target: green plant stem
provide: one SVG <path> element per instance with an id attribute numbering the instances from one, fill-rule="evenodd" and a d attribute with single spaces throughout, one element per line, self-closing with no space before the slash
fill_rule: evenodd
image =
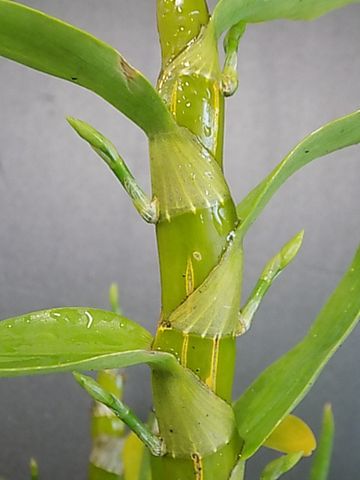
<path id="1" fill-rule="evenodd" d="M 172 312 L 201 284 L 218 263 L 228 244 L 228 236 L 238 222 L 232 198 L 228 195 L 223 202 L 216 202 L 205 208 L 185 212 L 160 221 L 157 225 L 157 239 L 160 265 L 162 296 L 162 315 L 153 348 L 174 353 L 182 364 L 196 373 L 215 393 L 230 402 L 231 398 L 235 361 L 235 339 L 232 335 L 225 338 L 219 336 L 209 337 L 185 333 L 166 324 Z M 159 92 L 168 105 L 178 124 L 191 130 L 222 167 L 224 98 L 221 88 L 221 71 L 219 66 L 217 46 L 212 32 L 203 28 L 209 19 L 206 2 L 202 0 L 186 0 L 182 2 L 180 13 L 173 1 L 158 0 L 158 22 L 163 64 L 158 86 Z M 157 480 L 177 479 L 186 480 L 228 480 L 238 457 L 241 445 L 239 437 L 235 434 L 221 449 L 203 458 L 189 448 L 189 456 L 180 458 L 164 457 L 152 460 L 153 477 Z M 154 395 L 166 387 L 162 378 L 153 375 Z M 196 21 L 191 23 L 192 14 L 196 12 Z M 180 30 L 188 35 L 179 35 Z"/>

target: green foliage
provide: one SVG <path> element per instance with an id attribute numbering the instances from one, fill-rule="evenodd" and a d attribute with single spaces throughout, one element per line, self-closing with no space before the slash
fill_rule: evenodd
<path id="1" fill-rule="evenodd" d="M 146 425 L 142 423 L 140 419 L 115 395 L 107 391 L 97 382 L 91 377 L 75 372 L 74 377 L 81 387 L 85 389 L 90 396 L 96 401 L 106 406 L 134 432 L 150 450 L 153 455 L 160 456 L 164 454 L 165 452 L 164 446 L 162 440 L 152 433 Z"/>
<path id="2" fill-rule="evenodd" d="M 341 149 L 347 147 L 360 143 L 360 110 L 335 120 L 316 130 L 299 143 L 270 174 L 253 189 L 241 202 L 237 207 L 237 213 L 241 222 L 240 230 L 243 235 L 257 218 L 271 198 L 286 180 L 297 171 L 311 162 L 316 159 Z"/>
<path id="3" fill-rule="evenodd" d="M 247 331 L 256 312 L 273 281 L 298 253 L 304 233 L 296 234 L 266 265 L 247 302 L 241 308 L 244 236 L 275 193 L 292 174 L 315 159 L 360 142 L 360 110 L 331 122 L 309 135 L 293 149 L 275 169 L 248 194 L 236 208 L 222 170 L 224 97 L 232 95 L 237 87 L 237 53 L 240 40 L 248 24 L 278 19 L 301 20 L 315 18 L 332 10 L 360 0 L 219 0 L 211 18 L 205 0 L 157 1 L 162 67 L 157 90 L 112 47 L 71 25 L 15 2 L 0 0 L 0 55 L 89 89 L 103 98 L 143 129 L 149 138 L 153 198 L 149 198 L 138 184 L 113 144 L 88 123 L 68 117 L 69 123 L 115 173 L 141 215 L 147 222 L 156 224 L 162 289 L 162 312 L 155 338 L 138 324 L 122 315 L 116 284 L 111 286 L 109 297 L 113 312 L 82 307 L 60 308 L 35 312 L 0 322 L 0 377 L 72 371 L 77 381 L 95 401 L 93 432 L 95 439 L 90 476 L 91 480 L 244 480 L 246 460 L 263 445 L 288 453 L 271 462 L 262 473 L 261 480 L 276 480 L 298 463 L 302 456 L 311 454 L 316 442 L 310 429 L 301 419 L 289 414 L 307 393 L 327 362 L 357 324 L 360 312 L 360 251 L 303 340 L 266 369 L 232 405 L 231 398 L 235 361 L 235 337 Z M 144 363 L 151 367 L 155 421 L 146 426 L 121 400 L 122 392 L 114 382 L 117 374 L 100 373 L 98 381 L 77 372 L 88 370 L 115 369 Z M 326 480 L 329 468 L 334 429 L 331 408 L 324 411 L 323 428 L 311 473 L 311 480 Z M 217 42 L 224 31 L 225 65 L 221 72 Z M 124 426 L 125 422 L 132 431 L 124 442 Z M 37 465 L 31 464 L 32 479 L 37 479 Z M 125 448 L 119 456 L 123 440 Z"/>
<path id="4" fill-rule="evenodd" d="M 241 308 L 240 317 L 239 334 L 245 333 L 250 328 L 252 320 L 260 304 L 273 282 L 282 271 L 288 266 L 298 253 L 302 243 L 304 231 L 301 231 L 282 247 L 279 253 L 274 256 L 266 265 L 258 281 L 250 295 L 244 307 Z"/>
<path id="5" fill-rule="evenodd" d="M 254 454 L 270 434 L 281 419 L 294 409 L 309 390 L 327 362 L 356 326 L 360 316 L 360 247 L 349 268 L 333 293 L 321 311 L 304 339 L 269 367 L 252 383 L 241 397 L 235 402 L 234 406 L 239 432 L 245 442 L 242 454 L 243 458 L 247 458 Z"/>
<path id="6" fill-rule="evenodd" d="M 212 19 L 218 36 L 235 24 L 241 21 L 248 23 L 253 23 L 269 21 L 278 19 L 299 20 L 310 20 L 325 14 L 335 9 L 354 3 L 359 3 L 359 0 L 220 0 L 215 9 Z"/>
<path id="7" fill-rule="evenodd" d="M 146 222 L 152 223 L 156 223 L 158 219 L 158 202 L 154 199 L 152 202 L 137 183 L 126 164 L 117 151 L 115 147 L 106 137 L 96 130 L 90 125 L 83 121 L 68 117 L 68 121 L 81 138 L 88 142 L 93 149 L 108 165 L 119 180 L 130 197 L 136 209 Z"/>
<path id="8" fill-rule="evenodd" d="M 318 444 L 318 448 L 315 454 L 310 474 L 310 480 L 326 480 L 330 469 L 330 465 L 333 446 L 335 427 L 331 405 L 325 405 L 323 415 L 322 428 Z"/>
<path id="9" fill-rule="evenodd" d="M 167 131 L 172 123 L 171 118 L 162 101 L 154 89 L 141 73 L 132 67 L 115 49 L 85 32 L 54 18 L 15 2 L 0 0 L 0 55 L 49 74 L 64 79 L 91 90 L 102 97 L 143 129 L 146 133 L 151 134 L 161 131 Z"/>
<path id="10" fill-rule="evenodd" d="M 282 456 L 274 460 L 266 466 L 261 475 L 260 480 L 275 480 L 279 479 L 282 475 L 290 470 L 299 462 L 302 457 L 302 452 L 294 453 Z"/>
<path id="11" fill-rule="evenodd" d="M 77 370 L 113 368 L 155 361 L 154 354 L 149 351 L 152 339 L 151 335 L 141 326 L 126 318 L 111 312 L 89 308 L 77 308 L 73 307 L 40 311 L 5 320 L 0 323 L 0 376 L 13 376 Z"/>

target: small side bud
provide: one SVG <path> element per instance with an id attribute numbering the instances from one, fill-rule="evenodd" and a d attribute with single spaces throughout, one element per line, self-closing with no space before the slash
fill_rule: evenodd
<path id="1" fill-rule="evenodd" d="M 225 61 L 221 81 L 221 88 L 225 97 L 230 97 L 235 93 L 238 87 L 237 60 L 238 47 L 240 40 L 246 29 L 246 23 L 240 22 L 235 25 L 229 30 L 224 39 Z"/>
<path id="2" fill-rule="evenodd" d="M 266 265 L 258 281 L 250 295 L 245 305 L 241 309 L 239 315 L 239 321 L 237 335 L 242 335 L 250 328 L 252 320 L 260 305 L 262 300 L 275 279 L 288 264 L 294 259 L 301 247 L 304 235 L 304 230 L 302 230 L 289 241 L 282 248 Z"/>
<path id="3" fill-rule="evenodd" d="M 136 209 L 147 223 L 156 223 L 158 220 L 158 208 L 155 199 L 150 200 L 140 186 L 139 186 L 131 172 L 111 141 L 86 122 L 71 117 L 66 119 L 83 140 L 84 139 L 92 148 L 106 163 L 120 181 L 125 190 L 130 197 Z"/>
<path id="4" fill-rule="evenodd" d="M 162 439 L 152 433 L 147 425 L 142 422 L 129 407 L 114 395 L 104 390 L 100 384 L 90 377 L 77 372 L 73 372 L 74 377 L 81 387 L 87 391 L 94 400 L 103 404 L 106 406 L 136 434 L 139 438 L 149 449 L 154 456 L 160 456 L 165 455 L 166 451 L 164 443 Z"/>

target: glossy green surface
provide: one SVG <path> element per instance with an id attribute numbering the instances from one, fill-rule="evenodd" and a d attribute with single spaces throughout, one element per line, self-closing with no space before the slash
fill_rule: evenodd
<path id="1" fill-rule="evenodd" d="M 193 334 L 184 335 L 181 331 L 170 328 L 165 328 L 159 333 L 155 344 L 157 349 L 174 354 L 182 365 L 190 369 L 221 398 L 231 403 L 232 395 L 232 387 L 235 370 L 236 350 L 236 340 L 234 336 L 228 336 L 217 339 L 209 337 L 203 337 Z"/>
<path id="2" fill-rule="evenodd" d="M 321 372 L 325 365 L 355 327 L 360 317 L 360 247 L 349 268 L 323 308 L 303 340 L 266 369 L 248 388 L 242 396 L 234 404 L 239 433 L 245 442 L 242 454 L 244 459 L 254 454 L 277 425 L 303 398 L 309 390 Z"/>
<path id="3" fill-rule="evenodd" d="M 155 90 L 144 76 L 130 65 L 114 48 L 99 40 L 87 33 L 48 15 L 15 2 L 0 0 L 0 55 L 44 72 L 64 79 L 93 91 L 102 97 L 132 120 L 149 135 L 153 134 L 159 131 L 168 131 L 173 123 L 168 111 Z"/>
<path id="4" fill-rule="evenodd" d="M 253 222 L 254 222 L 272 197 L 285 181 L 298 170 L 314 160 L 338 150 L 360 143 L 360 109 L 350 114 L 335 120 L 323 126 L 306 137 L 294 148 L 274 170 L 247 195 L 237 207 L 237 212 L 238 216 L 241 221 L 240 231 L 243 236 Z"/>
<path id="5" fill-rule="evenodd" d="M 152 378 L 155 413 L 159 424 L 160 436 L 164 439 L 166 450 L 171 457 L 190 459 L 192 455 L 196 453 L 203 457 L 214 453 L 230 441 L 236 432 L 234 415 L 231 406 L 216 395 L 190 371 L 179 366 L 177 370 L 171 372 L 154 370 Z"/>
<path id="6" fill-rule="evenodd" d="M 302 457 L 302 452 L 298 453 L 294 453 L 282 456 L 274 460 L 267 465 L 260 476 L 260 480 L 276 480 L 278 479 L 290 470 L 299 462 Z"/>
<path id="7" fill-rule="evenodd" d="M 90 308 L 74 307 L 72 308 L 61 308 L 30 313 L 0 322 L 0 376 L 12 376 L 28 374 L 38 374 L 62 371 L 113 368 L 143 363 L 166 362 L 169 357 L 160 354 L 156 355 L 148 350 L 153 337 L 142 327 L 129 319 L 111 312 Z"/>
<path id="8" fill-rule="evenodd" d="M 227 237 L 237 223 L 235 208 L 227 189 L 215 185 L 223 175 L 218 170 L 210 171 L 208 160 L 203 162 L 204 155 L 200 156 L 182 148 L 177 148 L 178 156 L 170 151 L 164 157 L 173 161 L 174 168 L 169 171 L 169 161 L 152 173 L 153 183 L 166 170 L 169 180 L 163 182 L 170 195 L 176 177 L 181 178 L 181 186 L 174 197 L 179 204 L 167 215 L 161 215 L 161 197 L 160 202 L 160 222 L 156 225 L 161 277 L 162 297 L 162 309 L 161 322 L 155 338 L 154 348 L 175 353 L 181 362 L 196 373 L 208 386 L 223 398 L 230 401 L 235 361 L 235 338 L 220 339 L 215 336 L 204 337 L 191 333 L 183 335 L 182 331 L 164 327 L 170 316 L 202 283 L 220 260 L 228 243 Z M 203 30 L 198 37 L 200 23 L 207 18 L 206 1 L 190 0 L 178 1 L 158 1 L 158 20 L 163 59 L 163 66 L 158 85 L 159 92 L 168 105 L 178 124 L 189 129 L 206 148 L 203 152 L 211 155 L 222 167 L 224 99 L 221 90 L 221 75 L 215 38 L 211 30 Z M 184 420 L 190 412 L 192 422 L 183 433 L 186 449 L 176 438 L 173 447 L 182 458 L 166 457 L 152 460 L 153 477 L 158 480 L 228 479 L 239 453 L 241 443 L 237 435 L 225 449 L 215 452 L 201 452 L 192 444 L 202 428 L 188 406 L 186 415 L 178 413 Z M 165 410 L 156 412 L 160 425 L 171 424 L 177 416 L 171 399 L 164 401 L 164 392 L 169 392 L 169 380 L 156 373 L 153 376 L 154 401 L 160 405 L 166 403 Z M 210 438 L 220 433 L 215 416 L 204 436 Z M 221 434 L 217 441 L 221 445 L 227 435 Z M 194 413 L 201 415 L 198 406 L 194 406 Z M 195 14 L 184 16 L 184 9 Z M 183 165 L 180 172 L 177 165 Z M 203 401 L 206 406 L 206 395 Z"/>
<path id="9" fill-rule="evenodd" d="M 166 221 L 170 222 L 174 217 L 189 213 L 200 213 L 203 208 L 213 208 L 219 204 L 224 204 L 230 197 L 229 189 L 220 167 L 214 158 L 198 139 L 187 129 L 183 127 L 177 127 L 171 133 L 159 134 L 151 138 L 149 142 L 151 165 L 152 189 L 159 205 L 159 222 Z"/>
<path id="10" fill-rule="evenodd" d="M 215 8 L 212 19 L 218 36 L 238 22 L 243 21 L 247 23 L 262 22 L 279 19 L 300 20 L 308 20 L 313 19 L 333 10 L 354 3 L 359 3 L 359 0 L 220 0 Z"/>
<path id="11" fill-rule="evenodd" d="M 157 0 L 157 21 L 162 57 L 162 62 L 163 66 L 176 57 L 192 40 L 198 36 L 202 28 L 207 25 L 209 18 L 208 9 L 205 0 L 182 0 L 177 2 L 173 0 Z"/>
<path id="12" fill-rule="evenodd" d="M 228 444 L 221 448 L 216 453 L 203 457 L 194 455 L 194 457 L 189 460 L 182 458 L 172 458 L 168 456 L 161 458 L 152 457 L 151 461 L 152 463 L 153 479 L 180 480 L 229 480 L 229 473 L 236 462 L 241 445 L 238 438 L 234 437 Z"/>
<path id="13" fill-rule="evenodd" d="M 197 38 L 192 42 L 170 62 L 164 66 L 158 81 L 158 89 L 159 93 L 166 103 L 179 125 L 188 128 L 202 143 L 222 166 L 224 115 L 224 99 L 221 87 L 221 71 L 219 63 L 217 42 L 212 28 L 205 28 Z"/>
<path id="14" fill-rule="evenodd" d="M 258 22 L 280 18 L 297 19 L 313 18 L 333 9 L 359 0 L 220 0 L 210 23 L 206 0 L 157 0 L 158 21 L 163 63 L 157 90 L 113 48 L 88 34 L 58 20 L 14 2 L 0 0 L 0 55 L 82 86 L 98 94 L 140 126 L 149 135 L 153 192 L 156 197 L 156 216 L 146 213 L 153 205 L 140 188 L 112 144 L 84 122 L 71 123 L 113 169 L 144 218 L 156 222 L 162 286 L 162 313 L 155 340 L 140 326 L 120 315 L 90 308 L 70 308 L 41 311 L 0 322 L 0 376 L 7 376 L 77 370 L 111 368 L 147 363 L 152 368 L 154 402 L 159 429 L 167 450 L 163 458 L 152 458 L 152 480 L 243 480 L 245 460 L 255 452 L 273 432 L 272 447 L 292 435 L 294 428 L 283 429 L 289 414 L 307 392 L 325 364 L 356 324 L 360 309 L 360 250 L 348 272 L 303 341 L 265 370 L 234 405 L 236 420 L 231 404 L 235 359 L 235 326 L 245 324 L 246 329 L 272 281 L 296 254 L 301 242 L 298 236 L 268 263 L 239 320 L 242 268 L 242 239 L 248 229 L 280 186 L 298 169 L 318 157 L 360 142 L 360 111 L 326 125 L 305 139 L 241 202 L 236 211 L 222 171 L 224 93 L 231 95 L 236 88 L 236 56 L 238 43 L 247 22 Z M 95 450 L 101 460 L 91 464 L 90 480 L 120 480 L 122 469 L 120 454 L 123 429 L 98 402 L 98 412 L 105 414 L 94 417 L 93 434 L 99 437 L 105 435 L 108 443 Z M 94 397 L 112 408 L 158 454 L 148 441 L 155 436 L 117 398 L 121 392 L 105 373 L 99 376 L 100 387 L 94 380 L 77 375 Z M 326 480 L 333 434 L 332 416 L 327 410 L 319 450 L 312 472 L 312 480 Z M 297 452 L 271 462 L 262 474 L 262 480 L 274 480 L 290 469 L 303 455 Z M 128 467 L 135 457 L 142 468 L 125 471 L 125 480 L 150 480 L 148 454 L 125 455 Z M 226 57 L 224 74 L 220 70 L 217 41 L 220 34 L 234 25 L 225 39 Z M 112 290 L 111 300 L 114 310 L 120 314 L 117 292 Z M 314 440 L 306 429 L 307 445 Z"/>
<path id="15" fill-rule="evenodd" d="M 327 480 L 329 473 L 334 440 L 335 427 L 331 404 L 326 404 L 324 410 L 322 423 L 322 427 L 318 443 L 318 447 L 315 454 L 310 473 L 310 480 Z"/>
<path id="16" fill-rule="evenodd" d="M 217 265 L 227 246 L 227 235 L 233 230 L 236 219 L 232 199 L 222 204 L 215 204 L 212 208 L 207 208 L 177 216 L 168 221 L 158 222 L 156 230 L 160 265 L 162 292 L 162 310 L 164 319 L 167 319 L 171 312 L 185 300 L 187 296 L 203 282 L 213 268 Z M 185 230 L 186 235 L 182 234 Z"/>

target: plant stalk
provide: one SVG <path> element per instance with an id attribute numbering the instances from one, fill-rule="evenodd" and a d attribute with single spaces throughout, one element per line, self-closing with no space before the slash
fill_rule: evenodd
<path id="1" fill-rule="evenodd" d="M 190 369 L 212 390 L 227 402 L 231 401 L 235 362 L 235 339 L 233 335 L 203 336 L 178 330 L 169 325 L 169 315 L 198 288 L 219 262 L 229 243 L 229 236 L 238 222 L 233 201 L 229 192 L 223 200 L 213 202 L 205 208 L 196 208 L 178 212 L 165 218 L 160 217 L 156 231 L 160 266 L 162 297 L 162 313 L 153 348 L 174 353 L 182 365 Z M 222 168 L 223 135 L 224 127 L 224 98 L 221 88 L 221 72 L 219 64 L 217 46 L 213 32 L 205 28 L 210 18 L 205 0 L 183 0 L 180 5 L 174 0 L 157 0 L 158 25 L 163 63 L 158 85 L 158 90 L 180 126 L 184 127 L 194 134 Z M 235 432 L 231 439 L 226 439 L 222 448 L 203 458 L 189 446 L 189 455 L 185 458 L 173 458 L 168 456 L 152 460 L 153 477 L 157 480 L 173 479 L 186 480 L 228 480 L 238 457 L 241 445 L 239 438 Z M 167 386 L 158 384 L 164 380 L 153 373 L 154 395 Z M 189 177 L 185 183 L 195 181 L 189 171 Z M 169 163 L 162 168 L 170 168 Z"/>

